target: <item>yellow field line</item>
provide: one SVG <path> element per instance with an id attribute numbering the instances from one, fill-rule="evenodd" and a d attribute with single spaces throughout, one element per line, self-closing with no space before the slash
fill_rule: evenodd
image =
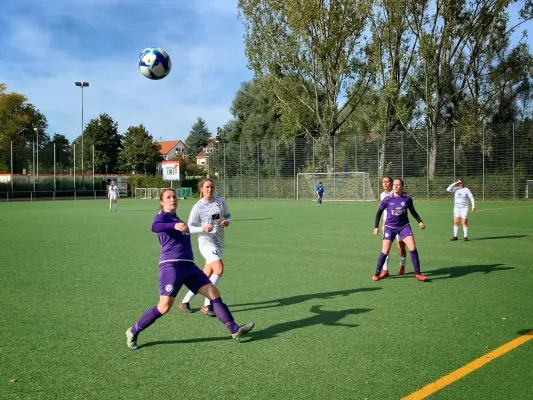
<path id="1" fill-rule="evenodd" d="M 454 382 L 460 379 L 479 368 L 508 352 L 532 339 L 533 339 L 533 330 L 532 330 L 505 344 L 483 356 L 458 369 L 430 384 L 402 399 L 403 400 L 419 400 L 424 399 Z"/>

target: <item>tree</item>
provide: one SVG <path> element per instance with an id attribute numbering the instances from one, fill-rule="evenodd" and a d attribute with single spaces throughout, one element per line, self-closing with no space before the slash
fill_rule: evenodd
<path id="1" fill-rule="evenodd" d="M 326 140 L 335 135 L 349 116 L 356 108 L 370 81 L 370 70 L 365 55 L 365 44 L 362 40 L 372 5 L 372 0 L 333 0 L 327 1 L 303 0 L 239 0 L 240 17 L 245 27 L 246 54 L 257 77 L 268 77 L 265 81 L 269 90 L 274 94 L 285 121 L 312 136 L 319 136 Z M 313 114 L 314 125 L 318 127 L 317 133 L 302 120 L 302 112 L 305 108 Z M 330 168 L 332 168 L 332 149 L 330 149 Z M 347 107 L 351 111 L 342 113 Z"/>
<path id="2" fill-rule="evenodd" d="M 415 105 L 409 87 L 418 41 L 410 33 L 408 21 L 408 10 L 405 0 L 377 0 L 371 20 L 371 28 L 372 36 L 371 49 L 375 91 L 379 91 L 379 95 L 374 97 L 373 101 L 371 131 L 376 132 L 380 144 L 379 153 L 378 170 L 380 174 L 385 170 L 385 157 L 387 136 L 399 128 L 406 128 L 411 118 Z"/>
<path id="3" fill-rule="evenodd" d="M 118 131 L 118 124 L 107 114 L 103 113 L 97 118 L 92 119 L 87 125 L 83 134 L 83 152 L 82 151 L 82 137 L 77 137 L 73 143 L 76 147 L 76 167 L 79 172 L 81 169 L 81 158 L 83 153 L 85 173 L 92 170 L 93 162 L 93 153 L 92 149 L 94 145 L 94 167 L 95 173 L 118 173 L 118 162 L 122 139 Z"/>
<path id="4" fill-rule="evenodd" d="M 55 155 L 56 153 L 55 161 L 57 166 L 62 170 L 72 165 L 71 154 L 71 148 L 68 140 L 65 136 L 61 134 L 55 133 L 51 141 L 51 145 L 54 146 L 55 144 Z"/>
<path id="5" fill-rule="evenodd" d="M 439 137 L 445 130 L 439 128 L 453 123 L 457 104 L 464 103 L 460 100 L 469 87 L 482 84 L 483 72 L 488 68 L 495 53 L 495 44 L 500 45 L 506 39 L 498 36 L 505 32 L 501 30 L 501 23 L 506 20 L 504 13 L 511 0 L 460 0 L 452 1 L 408 0 L 409 22 L 412 32 L 419 44 L 417 65 L 413 88 L 417 100 L 424 104 L 424 117 L 429 137 L 429 148 L 424 144 L 420 144 L 429 154 L 429 179 L 433 181 L 435 174 Z M 489 43 L 486 38 L 492 38 Z"/>
<path id="6" fill-rule="evenodd" d="M 154 174 L 157 169 L 157 164 L 163 160 L 160 151 L 161 149 L 159 144 L 154 142 L 153 138 L 142 124 L 134 127 L 129 127 L 123 137 L 122 146 L 123 148 L 119 156 L 119 162 L 121 170 L 125 172 L 129 172 L 134 171 L 135 173 L 148 174 Z"/>
<path id="7" fill-rule="evenodd" d="M 207 145 L 210 138 L 211 138 L 211 134 L 204 119 L 200 117 L 198 117 L 196 122 L 193 125 L 186 140 L 186 142 L 188 149 L 188 154 L 190 158 L 195 158 L 202 149 Z"/>
<path id="8" fill-rule="evenodd" d="M 24 167 L 29 170 L 32 160 L 33 143 L 38 139 L 39 147 L 44 147 L 49 140 L 46 130 L 48 125 L 45 116 L 30 103 L 24 95 L 14 92 L 6 92 L 7 88 L 6 84 L 0 84 L 0 169 L 6 171 L 10 169 L 10 161 L 11 142 L 13 146 L 13 163 L 14 171 L 21 172 Z M 37 127 L 37 133 L 33 129 Z"/>

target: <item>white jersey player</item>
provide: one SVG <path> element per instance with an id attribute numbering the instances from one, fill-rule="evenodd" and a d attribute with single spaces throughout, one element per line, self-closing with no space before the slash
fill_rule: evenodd
<path id="1" fill-rule="evenodd" d="M 464 236 L 464 240 L 468 241 L 468 224 L 469 202 L 470 199 L 472 212 L 475 212 L 475 203 L 473 195 L 469 189 L 464 186 L 464 181 L 461 179 L 451 184 L 447 189 L 448 192 L 454 193 L 454 208 L 453 215 L 454 219 L 453 236 L 451 240 L 454 241 L 458 240 L 459 219 L 462 219 L 462 223 Z"/>
<path id="2" fill-rule="evenodd" d="M 406 256 L 405 243 L 398 238 L 397 241 L 397 246 L 400 257 L 400 263 L 399 274 L 402 275 L 405 273 L 405 266 Z M 380 201 L 382 201 L 385 197 L 393 195 L 392 186 L 392 178 L 389 176 L 383 176 L 382 181 L 382 186 L 384 190 L 380 195 Z M 387 255 L 382 271 L 379 278 L 382 279 L 389 276 L 388 267 L 388 262 L 389 256 Z M 386 219 L 387 210 L 385 210 L 383 214 L 383 225 Z"/>
<path id="3" fill-rule="evenodd" d="M 212 283 L 216 286 L 220 280 L 224 270 L 224 264 L 222 258 L 225 248 L 224 230 L 231 222 L 231 216 L 225 199 L 215 196 L 216 190 L 214 181 L 210 179 L 205 179 L 200 182 L 199 189 L 201 198 L 192 208 L 188 221 L 190 233 L 198 233 L 199 249 L 205 260 L 204 272 L 210 279 Z M 188 312 L 192 312 L 189 303 L 196 294 L 190 290 L 179 304 L 179 308 L 183 311 Z M 209 300 L 206 298 L 204 305 L 200 311 L 205 314 L 214 317 L 215 315 Z"/>
<path id="4" fill-rule="evenodd" d="M 119 197 L 120 199 L 119 189 L 116 183 L 116 181 L 112 180 L 110 185 L 108 187 L 109 208 L 109 211 L 117 211 L 117 201 Z"/>

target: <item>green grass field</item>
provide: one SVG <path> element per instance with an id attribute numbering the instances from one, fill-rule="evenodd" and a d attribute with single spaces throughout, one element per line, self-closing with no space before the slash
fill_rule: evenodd
<path id="1" fill-rule="evenodd" d="M 245 201 L 228 199 L 234 222 L 227 230 L 226 271 L 220 285 L 222 296 L 239 323 L 256 321 L 256 329 L 240 343 L 233 341 L 219 321 L 197 312 L 187 316 L 176 308 L 140 335 L 138 352 L 126 349 L 125 332 L 147 308 L 157 305 L 159 244 L 150 227 L 159 202 L 150 200 L 123 200 L 117 213 L 109 213 L 105 201 L 70 201 L 0 204 L 0 399 L 133 399 L 176 398 L 211 399 L 400 399 L 533 329 L 533 203 L 478 202 L 478 211 L 470 215 L 470 242 L 451 242 L 453 203 L 429 203 L 415 199 L 415 205 L 427 227 L 423 232 L 413 224 L 422 266 L 430 281 L 424 283 L 414 280 L 410 259 L 407 264 L 408 275 L 396 276 L 398 255 L 391 251 L 391 277 L 379 282 L 371 282 L 382 240 L 371 234 L 377 203 L 325 203 L 320 209 L 314 202 L 268 201 Z M 533 339 L 434 394 L 433 399 L 531 399 Z M 177 214 L 186 219 L 194 200 L 181 201 Z M 195 236 L 193 240 L 198 263 L 202 265 Z M 204 299 L 197 297 L 192 306 L 199 308 Z"/>

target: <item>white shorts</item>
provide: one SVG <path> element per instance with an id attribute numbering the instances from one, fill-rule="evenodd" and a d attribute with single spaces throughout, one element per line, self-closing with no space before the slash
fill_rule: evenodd
<path id="1" fill-rule="evenodd" d="M 469 208 L 467 207 L 454 207 L 454 212 L 453 210 L 454 218 L 462 218 L 466 219 L 468 218 Z"/>
<path id="2" fill-rule="evenodd" d="M 118 197 L 115 195 L 111 195 L 110 198 L 110 200 L 117 200 Z"/>
<path id="3" fill-rule="evenodd" d="M 224 253 L 224 248 L 211 243 L 206 243 L 208 244 L 202 244 L 199 248 L 201 253 L 205 260 L 207 264 L 209 264 L 218 260 L 222 259 L 222 257 Z"/>

